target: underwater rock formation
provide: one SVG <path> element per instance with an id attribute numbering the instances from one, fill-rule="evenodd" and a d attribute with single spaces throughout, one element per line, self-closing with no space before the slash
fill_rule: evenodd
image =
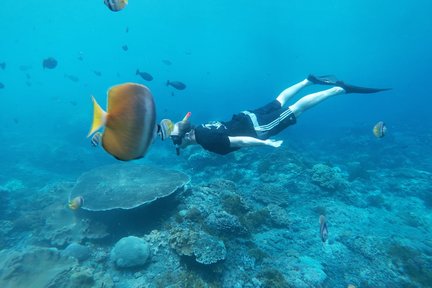
<path id="1" fill-rule="evenodd" d="M 20 201 L 20 209 L 16 211 L 17 215 L 13 222 L 14 226 L 14 232 L 17 233 L 24 231 L 32 230 L 32 243 L 39 245 L 42 243 L 59 248 L 64 248 L 72 242 L 80 243 L 84 240 L 98 240 L 108 236 L 105 226 L 97 222 L 81 218 L 71 210 L 67 208 L 66 200 L 71 188 L 73 187 L 73 183 L 60 181 L 49 184 Z"/>
<path id="2" fill-rule="evenodd" d="M 4 288 L 27 287 L 67 287 L 60 284 L 64 282 L 68 272 L 77 267 L 77 260 L 70 258 L 62 257 L 60 253 L 57 249 L 49 248 L 35 248 L 22 252 L 3 250 L 0 256 L 0 267 L 4 267 L 0 271 L 0 287 Z"/>
<path id="3" fill-rule="evenodd" d="M 91 253 L 90 248 L 86 246 L 78 244 L 79 243 L 72 243 L 69 245 L 61 252 L 62 256 L 71 257 L 75 258 L 79 261 L 83 261 L 89 258 Z"/>
<path id="4" fill-rule="evenodd" d="M 97 240 L 102 239 L 108 236 L 107 227 L 104 225 L 97 222 L 91 221 L 88 219 L 76 219 L 72 212 L 63 207 L 59 207 L 51 212 L 51 215 L 47 216 L 46 225 L 46 229 L 43 229 L 40 236 L 41 240 L 48 241 L 52 245 L 58 247 L 63 247 L 74 242 L 80 242 L 85 239 L 92 240 Z"/>
<path id="5" fill-rule="evenodd" d="M 150 255 L 150 251 L 149 244 L 144 240 L 140 238 L 133 236 L 128 236 L 130 237 L 125 237 L 119 240 L 111 251 L 110 258 L 117 268 L 132 268 L 142 266 L 146 263 Z"/>

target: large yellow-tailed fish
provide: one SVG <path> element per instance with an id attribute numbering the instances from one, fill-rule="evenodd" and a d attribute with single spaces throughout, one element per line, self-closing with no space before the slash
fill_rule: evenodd
<path id="1" fill-rule="evenodd" d="M 108 90 L 107 105 L 107 113 L 102 109 L 96 101 L 94 97 L 92 97 L 94 109 L 93 122 L 88 137 L 104 126 L 105 128 L 101 138 L 102 145 L 105 150 L 119 160 L 127 161 L 144 157 L 152 142 L 157 129 L 156 120 L 156 111 L 154 99 L 149 89 L 143 85 L 132 83 L 125 83 L 113 87 Z"/>
<path id="2" fill-rule="evenodd" d="M 128 0 L 104 0 L 104 3 L 111 11 L 116 12 L 117 12 L 125 8 L 128 3 Z"/>

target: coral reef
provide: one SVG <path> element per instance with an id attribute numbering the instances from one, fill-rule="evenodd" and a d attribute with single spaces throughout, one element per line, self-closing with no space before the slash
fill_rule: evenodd
<path id="1" fill-rule="evenodd" d="M 386 246 L 382 244 L 376 239 L 371 239 L 370 237 L 366 237 L 362 235 L 360 235 L 353 237 L 346 237 L 342 236 L 337 239 L 354 252 L 367 259 L 372 260 L 376 259 L 378 257 L 382 257 L 383 255 L 382 248 Z"/>
<path id="2" fill-rule="evenodd" d="M 314 164 L 311 170 L 312 181 L 320 187 L 326 190 L 330 191 L 334 191 L 341 188 L 345 188 L 348 184 L 345 175 L 341 173 L 340 169 L 336 167 L 331 167 L 327 165 L 323 164 Z"/>
<path id="3" fill-rule="evenodd" d="M 226 256 L 226 249 L 223 241 L 219 240 L 215 237 L 208 234 L 202 231 L 198 232 L 191 231 L 186 229 L 177 228 L 171 231 L 170 241 L 170 245 L 179 255 L 184 256 L 192 256 L 195 258 L 196 262 L 207 265 L 216 263 L 221 260 L 224 260 Z"/>
<path id="4" fill-rule="evenodd" d="M 251 211 L 244 215 L 245 216 L 241 218 L 241 223 L 245 226 L 248 231 L 253 232 L 258 232 L 262 230 L 264 226 L 269 225 L 271 225 L 272 221 L 268 210 L 264 208 L 256 211 Z"/>
<path id="5" fill-rule="evenodd" d="M 291 287 L 281 272 L 274 268 L 267 268 L 258 274 L 258 279 L 262 282 L 263 286 L 264 287 L 268 288 L 272 287 L 285 288 L 289 288 Z"/>
<path id="6" fill-rule="evenodd" d="M 230 194 L 232 195 L 227 195 L 222 198 L 222 206 L 225 211 L 231 214 L 238 216 L 240 216 L 244 214 L 249 211 L 250 211 L 251 208 L 247 205 L 242 197 L 236 194 Z"/>
<path id="7" fill-rule="evenodd" d="M 10 232 L 14 229 L 14 225 L 12 221 L 4 220 L 0 220 L 0 250 L 5 246 L 6 246 L 10 239 L 6 236 L 10 236 Z"/>
<path id="8" fill-rule="evenodd" d="M 290 222 L 288 214 L 283 208 L 279 206 L 274 204 L 271 204 L 266 207 L 267 211 L 268 210 L 270 218 L 272 222 L 275 226 L 280 227 L 288 228 Z"/>
<path id="9" fill-rule="evenodd" d="M 68 199 L 72 199 L 79 196 L 84 198 L 84 203 L 81 209 L 92 211 L 106 211 L 118 209 L 131 209 L 154 202 L 158 199 L 163 198 L 183 189 L 190 180 L 190 177 L 184 173 L 177 171 L 142 165 L 130 164 L 114 164 L 96 168 L 88 172 L 83 173 L 79 178 L 71 191 Z M 111 176 L 116 174 L 116 178 Z"/>
<path id="10" fill-rule="evenodd" d="M 383 153 L 375 162 L 380 147 L 362 138 L 364 152 L 354 152 L 332 143 L 331 149 L 339 148 L 338 153 L 324 149 L 318 141 L 297 143 L 302 149 L 297 150 L 293 147 L 267 150 L 264 157 L 261 148 L 240 150 L 234 154 L 223 157 L 192 149 L 170 159 L 170 169 L 183 171 L 193 177 L 187 190 L 164 199 L 173 204 L 164 210 L 155 204 L 162 201 L 152 202 L 153 208 L 146 218 L 136 217 L 131 208 L 123 211 L 133 225 L 129 226 L 114 217 L 103 219 L 104 226 L 97 221 L 112 212 L 72 211 L 67 208 L 67 198 L 75 183 L 64 182 L 51 172 L 36 170 L 31 164 L 21 163 L 20 170 L 27 169 L 18 177 L 2 177 L 0 204 L 4 217 L 0 222 L 0 287 L 90 287 L 101 288 L 120 287 L 232 287 L 236 288 L 293 287 L 346 287 L 350 283 L 360 287 L 431 287 L 432 243 L 430 239 L 431 173 L 432 161 L 425 159 L 420 169 L 407 155 L 397 157 L 400 162 L 391 159 L 395 153 Z M 148 246 L 144 254 L 129 244 L 124 245 L 127 257 L 113 256 L 117 240 L 133 234 Z M 328 240 L 323 243 L 320 237 L 319 215 L 325 215 L 328 220 Z M 173 151 L 157 150 L 153 162 L 160 166 Z M 67 171 L 76 171 L 74 178 L 83 171 L 73 166 Z M 128 268 L 120 268 L 125 262 L 138 264 Z M 376 146 L 367 151 L 364 144 Z M 337 163 L 340 168 L 327 164 L 315 163 Z M 142 181 L 141 175 L 135 175 L 136 181 Z M 32 183 L 22 178 L 32 176 Z M 354 137 L 343 141 L 358 141 Z M 85 165 L 98 166 L 99 162 Z M 63 175 L 67 180 L 73 176 Z M 44 178 L 34 180 L 43 174 Z M 379 145 L 387 145 L 381 140 Z"/>
<path id="11" fill-rule="evenodd" d="M 7 214 L 11 211 L 9 211 L 10 201 L 10 194 L 9 190 L 5 189 L 0 187 L 0 218 L 2 219 L 6 218 Z"/>
<path id="12" fill-rule="evenodd" d="M 266 205 L 270 204 L 274 204 L 279 205 L 284 207 L 288 206 L 292 192 L 288 187 L 284 187 L 280 185 L 272 184 L 261 184 L 256 186 L 256 188 L 252 191 L 252 195 L 253 199 L 262 203 Z"/>
<path id="13" fill-rule="evenodd" d="M 416 283 L 422 287 L 429 287 L 432 283 L 432 266 L 430 265 L 431 257 L 423 254 L 417 250 L 410 247 L 405 246 L 398 243 L 393 243 L 389 245 L 387 253 L 392 262 L 397 268 L 402 269 L 411 280 Z"/>
<path id="14" fill-rule="evenodd" d="M 219 211 L 210 214 L 205 220 L 206 225 L 209 230 L 221 235 L 230 235 L 239 236 L 246 235 L 247 231 L 245 227 L 243 227 L 239 220 L 236 216 L 230 214 L 224 211 Z"/>

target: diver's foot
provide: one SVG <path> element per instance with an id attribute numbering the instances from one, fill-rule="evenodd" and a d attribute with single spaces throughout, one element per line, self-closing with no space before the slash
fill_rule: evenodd
<path id="1" fill-rule="evenodd" d="M 307 77 L 307 80 L 315 84 L 326 85 L 336 85 L 337 82 L 341 82 L 337 80 L 335 76 L 331 75 L 316 76 L 311 74 Z"/>
<path id="2" fill-rule="evenodd" d="M 333 84 L 336 86 L 340 87 L 345 90 L 346 95 L 347 94 L 352 93 L 359 93 L 366 94 L 375 93 L 383 91 L 391 90 L 391 88 L 372 88 L 355 86 L 347 84 L 342 81 L 337 81 Z"/>

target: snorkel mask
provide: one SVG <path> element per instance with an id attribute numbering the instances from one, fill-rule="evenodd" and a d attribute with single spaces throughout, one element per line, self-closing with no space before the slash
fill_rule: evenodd
<path id="1" fill-rule="evenodd" d="M 191 125 L 189 121 L 188 120 L 191 115 L 191 112 L 188 112 L 185 116 L 182 121 L 175 123 L 172 131 L 170 136 L 176 149 L 176 153 L 178 157 L 180 154 L 180 150 L 182 143 L 184 135 L 191 130 Z"/>

